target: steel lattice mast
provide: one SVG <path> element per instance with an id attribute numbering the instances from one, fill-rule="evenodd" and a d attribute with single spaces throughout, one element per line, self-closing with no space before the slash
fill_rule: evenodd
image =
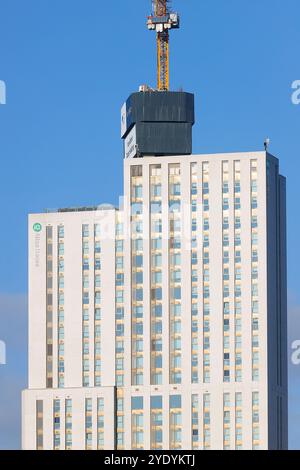
<path id="1" fill-rule="evenodd" d="M 152 15 L 148 19 L 147 25 L 149 30 L 156 30 L 157 34 L 157 89 L 160 91 L 169 91 L 169 30 L 175 28 L 179 28 L 179 17 L 177 13 L 170 13 L 170 4 L 169 0 L 152 0 L 153 8 Z"/>

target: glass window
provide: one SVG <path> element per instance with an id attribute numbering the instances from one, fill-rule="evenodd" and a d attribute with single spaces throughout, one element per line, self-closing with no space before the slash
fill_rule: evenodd
<path id="1" fill-rule="evenodd" d="M 100 308 L 96 308 L 95 311 L 95 320 L 100 320 L 101 318 L 101 310 Z"/>
<path id="2" fill-rule="evenodd" d="M 134 289 L 133 296 L 134 300 L 139 301 L 143 301 L 143 289 L 141 288 L 137 289 Z"/>
<path id="3" fill-rule="evenodd" d="M 89 237 L 89 226 L 88 224 L 84 224 L 82 227 L 82 233 L 83 237 Z"/>
<path id="4" fill-rule="evenodd" d="M 161 271 L 157 271 L 152 273 L 152 282 L 156 284 L 160 284 L 162 281 L 162 273 Z"/>
<path id="5" fill-rule="evenodd" d="M 119 236 L 123 234 L 123 224 L 121 223 L 117 223 L 116 226 L 116 235 Z"/>
<path id="6" fill-rule="evenodd" d="M 151 240 L 152 249 L 155 250 L 160 250 L 162 247 L 162 239 L 160 238 L 155 238 Z"/>
<path id="7" fill-rule="evenodd" d="M 116 243 L 116 252 L 123 252 L 124 246 L 124 244 L 123 240 L 117 240 Z"/>
<path id="8" fill-rule="evenodd" d="M 181 190 L 180 183 L 174 183 L 176 184 L 171 184 L 170 191 L 171 195 L 178 196 L 181 194 Z"/>
<path id="9" fill-rule="evenodd" d="M 132 215 L 135 215 L 142 214 L 143 210 L 143 204 L 141 203 L 136 203 L 138 202 L 131 204 L 131 211 Z"/>
<path id="10" fill-rule="evenodd" d="M 133 325 L 134 332 L 138 335 L 143 335 L 143 324 L 142 322 L 138 322 Z"/>
<path id="11" fill-rule="evenodd" d="M 135 239 L 133 242 L 135 252 L 136 251 L 143 251 L 143 239 L 142 239 L 138 238 L 140 239 Z"/>
<path id="12" fill-rule="evenodd" d="M 136 198 L 142 198 L 143 196 L 143 190 L 142 185 L 135 185 L 137 186 L 133 186 L 133 196 Z"/>
<path id="13" fill-rule="evenodd" d="M 162 397 L 163 396 L 151 396 L 151 409 L 162 409 L 163 402 Z"/>
<path id="14" fill-rule="evenodd" d="M 122 273 L 117 273 L 116 276 L 116 286 L 123 286 L 124 284 L 124 274 Z"/>
<path id="15" fill-rule="evenodd" d="M 124 265 L 124 258 L 119 256 L 117 257 L 116 258 L 116 269 L 123 269 Z"/>
<path id="16" fill-rule="evenodd" d="M 100 259 L 97 259 L 96 257 L 95 262 L 95 270 L 100 270 L 101 268 L 101 263 Z"/>
<path id="17" fill-rule="evenodd" d="M 117 398 L 117 411 L 121 411 L 120 412 L 124 411 L 124 399 L 122 398 Z"/>
<path id="18" fill-rule="evenodd" d="M 85 259 L 84 258 L 83 265 L 83 270 L 89 270 L 89 260 Z"/>
<path id="19" fill-rule="evenodd" d="M 160 267 L 162 263 L 162 256 L 159 254 L 157 254 L 152 257 L 152 262 L 153 266 L 158 267 Z"/>
<path id="20" fill-rule="evenodd" d="M 151 193 L 153 197 L 160 197 L 161 195 L 161 184 L 155 184 L 151 186 Z"/>
<path id="21" fill-rule="evenodd" d="M 174 408 L 176 409 L 181 408 L 181 395 L 170 395 L 169 399 L 170 401 L 170 408 Z"/>
<path id="22" fill-rule="evenodd" d="M 58 229 L 58 237 L 60 238 L 64 238 L 64 226 L 59 226 Z"/>
<path id="23" fill-rule="evenodd" d="M 141 255 L 137 255 L 133 257 L 133 263 L 135 267 L 142 267 L 143 265 L 143 256 Z"/>
<path id="24" fill-rule="evenodd" d="M 150 210 L 152 214 L 157 214 L 161 213 L 161 201 L 154 201 L 156 202 L 151 202 Z"/>
<path id="25" fill-rule="evenodd" d="M 132 410 L 143 410 L 143 397 L 139 396 L 136 396 L 131 398 L 131 406 Z"/>
<path id="26" fill-rule="evenodd" d="M 141 339 L 139 339 L 133 342 L 133 350 L 136 352 L 142 352 L 143 350 L 143 340 Z"/>
<path id="27" fill-rule="evenodd" d="M 116 291 L 116 302 L 119 303 L 123 303 L 124 299 L 124 292 L 123 290 L 120 290 Z"/>
<path id="28" fill-rule="evenodd" d="M 162 289 L 160 286 L 159 288 L 155 288 L 151 289 L 151 299 L 154 300 L 162 300 Z"/>
<path id="29" fill-rule="evenodd" d="M 101 278 L 99 274 L 98 273 L 95 277 L 95 287 L 99 287 L 97 288 L 101 287 Z"/>
<path id="30" fill-rule="evenodd" d="M 143 306 L 137 306 L 133 308 L 133 311 L 134 317 L 138 318 L 142 318 L 143 316 Z"/>

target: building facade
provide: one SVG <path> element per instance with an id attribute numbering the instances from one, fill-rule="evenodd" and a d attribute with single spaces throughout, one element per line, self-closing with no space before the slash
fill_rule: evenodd
<path id="1" fill-rule="evenodd" d="M 121 209 L 104 207 L 29 215 L 29 386 L 23 393 L 23 449 L 287 449 L 287 355 L 285 179 L 279 174 L 278 160 L 266 152 L 129 158 L 124 160 L 124 197 Z"/>

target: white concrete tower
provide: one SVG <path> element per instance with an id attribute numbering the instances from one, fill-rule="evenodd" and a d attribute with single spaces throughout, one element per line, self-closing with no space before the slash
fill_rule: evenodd
<path id="1" fill-rule="evenodd" d="M 29 216 L 29 385 L 23 396 L 23 449 L 279 449 L 287 447 L 286 281 L 285 222 L 285 179 L 279 175 L 278 160 L 265 152 L 130 158 L 124 160 L 124 206 L 122 210 L 103 208 L 64 210 Z"/>

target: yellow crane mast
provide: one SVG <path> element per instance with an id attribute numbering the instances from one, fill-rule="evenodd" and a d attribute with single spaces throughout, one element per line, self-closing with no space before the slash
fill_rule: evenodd
<path id="1" fill-rule="evenodd" d="M 160 91 L 169 91 L 169 29 L 179 28 L 179 17 L 177 13 L 172 13 L 170 10 L 170 0 L 152 0 L 152 15 L 148 17 L 147 25 L 149 30 L 155 30 L 157 34 L 157 89 Z"/>

